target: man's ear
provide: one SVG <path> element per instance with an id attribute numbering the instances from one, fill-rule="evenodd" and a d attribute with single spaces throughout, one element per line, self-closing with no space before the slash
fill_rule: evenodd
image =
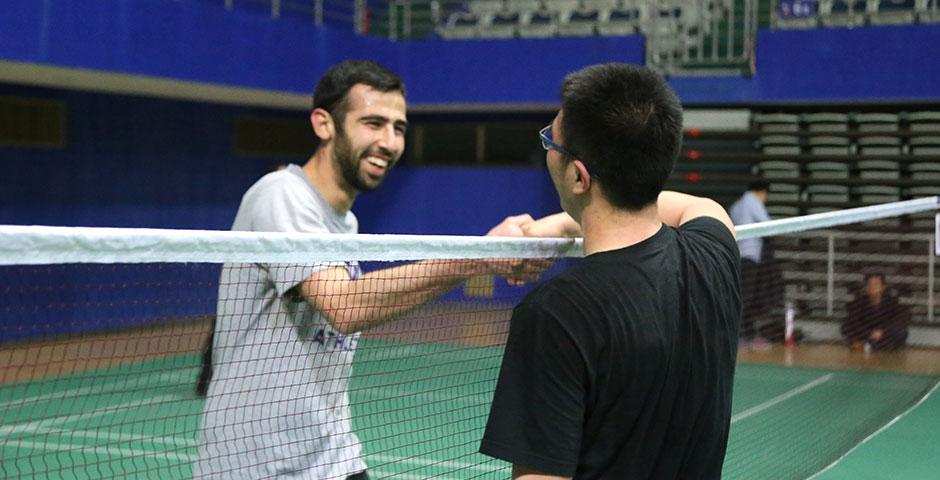
<path id="1" fill-rule="evenodd" d="M 575 168 L 575 183 L 573 187 L 572 192 L 576 194 L 582 194 L 588 192 L 591 186 L 591 176 L 584 164 L 579 160 L 576 159 L 571 161 L 572 168 Z"/>
<path id="2" fill-rule="evenodd" d="M 310 115 L 310 121 L 314 132 L 321 141 L 325 142 L 331 140 L 335 135 L 335 126 L 333 118 L 329 112 L 321 108 L 315 108 Z"/>

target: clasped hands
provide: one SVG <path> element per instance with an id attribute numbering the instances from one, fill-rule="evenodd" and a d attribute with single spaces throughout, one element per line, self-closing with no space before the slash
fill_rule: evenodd
<path id="1" fill-rule="evenodd" d="M 504 277 L 510 285 L 519 286 L 537 280 L 540 275 L 554 264 L 554 259 L 533 259 L 503 258 L 487 261 L 495 274 Z M 511 237 L 518 237 L 527 236 L 531 237 L 546 236 L 536 228 L 537 222 L 528 214 L 521 214 L 507 217 L 488 232 L 486 236 Z"/>

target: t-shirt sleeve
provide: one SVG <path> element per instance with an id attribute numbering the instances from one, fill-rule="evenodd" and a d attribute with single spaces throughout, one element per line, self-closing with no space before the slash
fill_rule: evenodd
<path id="1" fill-rule="evenodd" d="M 572 337 L 555 318 L 538 305 L 524 302 L 515 309 L 512 316 L 509 336 L 489 418 L 480 449 L 481 453 L 553 475 L 573 476 L 577 470 L 585 412 L 587 373 L 585 358 Z"/>
<path id="2" fill-rule="evenodd" d="M 253 197 L 249 206 L 251 230 L 264 232 L 331 233 L 324 218 L 325 212 L 320 211 L 309 199 L 309 194 L 303 190 L 307 186 L 297 185 L 288 179 L 268 184 Z M 324 269 L 346 267 L 344 262 L 324 262 L 307 264 L 267 264 L 269 275 L 279 295 L 284 295 L 291 289 L 312 275 Z"/>
<path id="3" fill-rule="evenodd" d="M 731 254 L 735 258 L 740 258 L 739 250 L 735 238 L 727 226 L 716 218 L 706 216 L 702 216 L 691 220 L 681 225 L 678 229 L 685 234 L 691 234 L 706 238 L 710 241 L 718 245 L 724 250 Z"/>

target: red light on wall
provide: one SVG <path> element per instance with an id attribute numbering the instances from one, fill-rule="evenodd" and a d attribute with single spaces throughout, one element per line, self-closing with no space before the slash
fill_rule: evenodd
<path id="1" fill-rule="evenodd" d="M 690 172 L 686 174 L 686 180 L 691 183 L 697 183 L 701 181 L 702 180 L 702 176 L 700 173 L 696 172 Z"/>
<path id="2" fill-rule="evenodd" d="M 691 160 L 697 160 L 702 158 L 703 154 L 701 151 L 695 150 L 688 150 L 686 153 L 687 158 Z"/>
<path id="3" fill-rule="evenodd" d="M 702 135 L 702 131 L 700 129 L 696 128 L 691 128 L 686 132 L 689 137 L 699 137 Z"/>

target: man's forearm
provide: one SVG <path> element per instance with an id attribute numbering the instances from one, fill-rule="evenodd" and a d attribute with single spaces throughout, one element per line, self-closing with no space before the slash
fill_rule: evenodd
<path id="1" fill-rule="evenodd" d="M 673 227 L 677 227 L 693 219 L 704 216 L 715 218 L 725 224 L 734 235 L 735 230 L 730 218 L 722 206 L 709 198 L 699 197 L 672 191 L 662 191 L 659 196 L 657 203 L 660 220 L 665 224 Z"/>
<path id="2" fill-rule="evenodd" d="M 694 196 L 672 191 L 662 191 L 657 199 L 658 213 L 662 222 L 673 227 L 677 227 L 690 220 L 702 216 L 709 216 L 717 219 L 726 225 L 734 233 L 734 227 L 724 208 L 712 200 L 707 198 Z M 561 212 L 541 218 L 524 226 L 523 230 L 527 236 L 546 237 L 577 237 L 582 235 L 581 228 L 576 221 L 565 212 Z"/>
<path id="3" fill-rule="evenodd" d="M 344 268 L 336 268 L 319 272 L 301 283 L 301 290 L 307 301 L 324 314 L 335 328 L 343 334 L 365 330 L 397 317 L 441 295 L 470 277 L 485 274 L 497 274 L 510 277 L 511 283 L 517 284 L 537 276 L 544 268 L 535 272 L 525 269 L 533 263 L 495 260 L 476 260 L 455 259 L 451 260 L 427 260 L 371 272 L 355 280 L 350 279 Z M 486 236 L 507 237 L 523 235 L 522 226 L 533 221 L 527 213 L 507 217 L 488 232 Z"/>
<path id="4" fill-rule="evenodd" d="M 333 269 L 321 272 L 304 281 L 300 286 L 305 298 L 327 317 L 334 328 L 343 333 L 349 333 L 366 330 L 384 322 L 395 318 L 445 293 L 469 277 L 490 272 L 485 262 L 477 260 L 428 260 L 371 272 L 355 280 L 350 279 L 344 269 Z"/>
<path id="5" fill-rule="evenodd" d="M 523 231 L 527 236 L 534 237 L 580 237 L 582 234 L 580 225 L 564 211 L 556 214 L 550 215 L 531 222 L 522 227 Z"/>

